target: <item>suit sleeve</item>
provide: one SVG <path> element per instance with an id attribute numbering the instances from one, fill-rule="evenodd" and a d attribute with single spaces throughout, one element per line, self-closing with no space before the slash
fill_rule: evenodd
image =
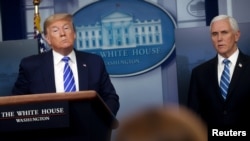
<path id="1" fill-rule="evenodd" d="M 199 91 L 197 77 L 197 73 L 195 69 L 194 69 L 191 74 L 190 82 L 189 86 L 188 97 L 188 107 L 192 110 L 197 113 L 199 113 L 199 100 L 198 95 L 199 97 Z"/>
<path id="2" fill-rule="evenodd" d="M 119 104 L 119 98 L 113 85 L 109 76 L 108 72 L 106 70 L 104 63 L 102 62 L 103 69 L 102 73 L 101 84 L 101 89 L 102 91 L 100 93 L 103 99 L 106 103 L 112 112 L 116 115 L 120 105 Z"/>
<path id="3" fill-rule="evenodd" d="M 19 66 L 19 70 L 16 82 L 15 82 L 12 90 L 12 94 L 16 95 L 21 94 L 28 94 L 29 92 L 29 75 L 27 73 L 27 68 L 26 70 L 25 65 L 26 67 L 24 59 L 22 59 L 20 64 Z"/>

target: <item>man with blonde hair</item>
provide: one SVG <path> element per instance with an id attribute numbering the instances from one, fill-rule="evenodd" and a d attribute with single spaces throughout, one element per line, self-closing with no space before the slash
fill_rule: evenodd
<path id="1" fill-rule="evenodd" d="M 89 53 L 75 50 L 74 47 L 74 43 L 76 38 L 76 34 L 75 29 L 73 23 L 73 19 L 72 15 L 65 13 L 60 13 L 49 16 L 44 23 L 44 33 L 47 43 L 50 45 L 51 49 L 50 51 L 44 53 L 23 58 L 20 64 L 18 77 L 13 89 L 13 94 L 30 94 L 53 93 L 57 93 L 77 91 L 92 90 L 96 91 L 107 105 L 110 110 L 112 114 L 116 115 L 119 108 L 119 98 L 111 81 L 103 60 L 99 55 Z M 88 120 L 83 122 L 87 124 L 96 124 L 93 118 L 88 118 Z M 98 133 L 91 133 L 93 138 L 98 137 Z M 86 131 L 81 133 L 81 135 L 86 135 L 87 137 L 89 132 Z M 63 74 L 67 72 L 67 76 Z M 84 113 L 82 114 L 88 115 L 88 113 Z M 97 134 L 95 137 L 94 134 Z M 66 84 L 66 82 L 70 82 Z M 103 139 L 105 141 L 107 140 Z"/>

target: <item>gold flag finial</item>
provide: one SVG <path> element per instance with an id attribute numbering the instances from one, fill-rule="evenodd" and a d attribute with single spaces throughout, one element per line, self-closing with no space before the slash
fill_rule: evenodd
<path id="1" fill-rule="evenodd" d="M 40 4 L 40 0 L 33 0 L 33 4 L 35 5 L 39 5 Z"/>

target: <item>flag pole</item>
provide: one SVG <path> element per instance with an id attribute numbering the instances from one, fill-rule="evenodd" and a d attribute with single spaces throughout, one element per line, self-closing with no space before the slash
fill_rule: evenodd
<path id="1" fill-rule="evenodd" d="M 39 13 L 39 5 L 41 1 L 42 0 L 33 0 L 34 10 L 34 39 L 38 39 L 38 45 L 40 54 L 41 53 L 43 53 L 49 50 L 46 46 L 46 42 L 44 41 L 41 28 L 40 24 L 41 20 Z"/>
<path id="2" fill-rule="evenodd" d="M 38 14 L 39 12 L 39 8 L 40 0 L 33 0 L 33 4 L 35 7 L 35 14 Z"/>
<path id="3" fill-rule="evenodd" d="M 40 21 L 41 21 L 39 13 L 39 8 L 40 0 L 33 0 L 34 10 L 34 33 L 35 31 L 34 35 L 35 34 L 34 38 L 37 38 L 37 32 L 41 33 L 39 32 L 41 32 Z"/>

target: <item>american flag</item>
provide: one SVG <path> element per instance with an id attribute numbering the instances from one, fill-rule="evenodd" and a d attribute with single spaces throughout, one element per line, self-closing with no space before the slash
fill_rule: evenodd
<path id="1" fill-rule="evenodd" d="M 49 50 L 49 49 L 46 44 L 45 39 L 44 41 L 43 35 L 41 31 L 40 22 L 41 21 L 39 13 L 35 13 L 34 16 L 34 39 L 37 39 L 38 41 L 39 52 L 42 53 L 43 53 Z"/>

